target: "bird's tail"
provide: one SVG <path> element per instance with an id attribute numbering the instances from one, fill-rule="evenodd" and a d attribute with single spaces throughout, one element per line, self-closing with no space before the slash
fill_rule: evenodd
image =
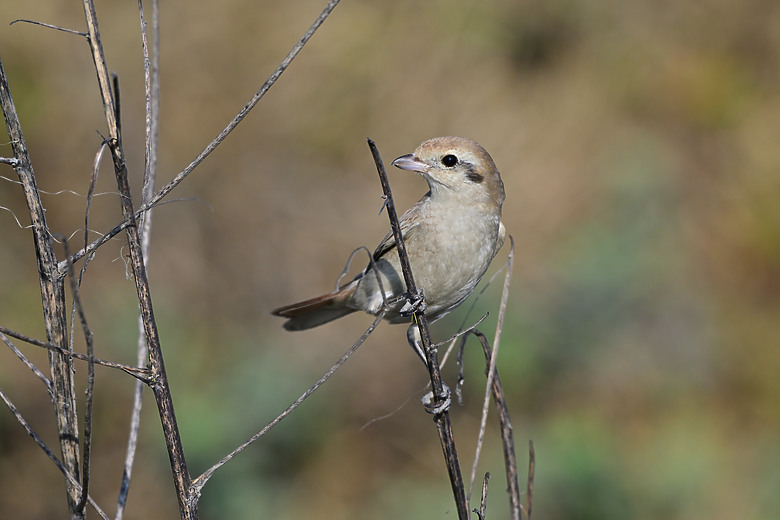
<path id="1" fill-rule="evenodd" d="M 354 288 L 354 284 L 348 284 L 334 292 L 296 303 L 278 308 L 272 311 L 272 315 L 288 318 L 282 326 L 286 329 L 292 331 L 312 328 L 345 316 L 356 310 L 347 306 L 347 301 Z"/>

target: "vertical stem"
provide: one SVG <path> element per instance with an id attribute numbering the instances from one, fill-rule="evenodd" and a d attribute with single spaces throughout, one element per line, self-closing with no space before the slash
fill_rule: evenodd
<path id="1" fill-rule="evenodd" d="M 496 408 L 500 426 L 505 464 L 505 468 L 510 507 L 510 519 L 515 520 L 521 520 L 522 514 L 522 506 L 520 502 L 520 495 L 516 457 L 514 445 L 513 429 L 505 396 L 498 372 L 496 369 L 489 384 Z M 474 333 L 481 343 L 487 365 L 486 374 L 490 373 L 491 362 L 494 358 L 496 352 L 491 347 L 486 336 L 476 329 Z"/>
<path id="2" fill-rule="evenodd" d="M 448 470 L 459 519 L 465 520 L 469 518 L 468 504 L 453 435 L 451 422 L 448 410 L 444 410 L 433 414 Z M 414 297 L 418 292 L 412 273 L 391 191 L 384 166 L 375 143 L 369 138 L 368 143 L 379 174 L 380 180 L 386 199 L 386 208 L 396 243 L 405 283 L 410 297 Z M 423 349 L 425 354 L 434 396 L 434 406 L 444 403 L 449 397 L 442 380 L 436 349 L 432 347 L 428 322 L 422 310 L 416 310 L 413 316 L 420 332 Z"/>
<path id="3" fill-rule="evenodd" d="M 64 279 L 57 274 L 57 261 L 33 169 L 3 67 L 0 61 L 0 98 L 12 149 L 17 162 L 15 168 L 24 191 L 30 217 L 37 259 L 47 341 L 67 350 L 68 346 Z M 70 474 L 79 480 L 79 447 L 75 392 L 70 357 L 50 350 L 49 354 L 52 388 L 51 398 L 54 406 L 63 465 Z M 80 499 L 79 487 L 66 478 L 66 488 L 71 518 L 84 518 L 74 510 Z"/>
<path id="4" fill-rule="evenodd" d="M 159 0 L 151 0 L 152 14 L 152 32 L 153 44 L 150 52 L 148 29 L 142 0 L 138 0 L 139 16 L 140 20 L 144 66 L 146 116 L 145 121 L 145 166 L 141 205 L 146 204 L 154 193 L 158 139 L 160 90 L 159 83 Z M 116 520 L 122 520 L 130 485 L 138 440 L 143 402 L 144 385 L 142 381 L 136 380 L 123 475 L 116 511 Z M 140 216 L 141 230 L 141 246 L 144 262 L 148 265 L 151 226 L 152 208 Z M 138 321 L 137 366 L 143 367 L 148 356 L 143 320 L 139 313 Z"/>
<path id="5" fill-rule="evenodd" d="M 150 368 L 152 372 L 152 388 L 157 404 L 170 461 L 182 519 L 198 519 L 197 497 L 190 497 L 192 480 L 188 471 L 180 434 L 177 423 L 171 394 L 164 365 L 160 339 L 156 325 L 140 237 L 127 176 L 127 169 L 121 141 L 118 83 L 115 79 L 113 93 L 102 47 L 93 0 L 83 0 L 90 45 L 100 88 L 110 138 L 109 145 L 112 155 L 123 217 L 128 223 L 126 230 L 131 262 L 150 360 Z"/>
<path id="6" fill-rule="evenodd" d="M 182 519 L 198 519 L 197 501 L 190 500 L 192 480 L 188 471 L 180 434 L 177 423 L 170 389 L 164 364 L 160 339 L 155 319 L 140 237 L 136 221 L 127 174 L 127 168 L 118 143 L 112 142 L 111 147 L 123 215 L 130 223 L 126 229 L 131 261 L 143 325 L 150 358 L 150 368 L 152 372 L 152 388 L 157 404 L 173 474 Z"/>

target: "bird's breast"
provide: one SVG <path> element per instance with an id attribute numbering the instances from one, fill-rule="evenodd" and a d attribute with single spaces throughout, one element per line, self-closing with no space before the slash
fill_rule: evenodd
<path id="1" fill-rule="evenodd" d="M 412 270 L 417 284 L 423 290 L 429 314 L 435 319 L 436 315 L 445 313 L 463 301 L 473 290 L 488 268 L 497 251 L 499 236 L 500 216 L 459 206 L 431 212 L 420 227 L 410 234 L 407 242 Z"/>

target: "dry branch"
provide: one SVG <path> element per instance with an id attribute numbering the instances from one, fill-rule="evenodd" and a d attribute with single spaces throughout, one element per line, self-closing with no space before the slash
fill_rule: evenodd
<path id="1" fill-rule="evenodd" d="M 81 492 L 81 486 L 76 478 L 67 470 L 63 464 L 37 434 L 13 404 L 5 393 L 0 388 L 0 397 L 24 429 L 53 462 L 58 469 L 65 475 L 66 480 L 72 484 L 76 488 L 78 492 Z M 104 520 L 108 520 L 108 517 L 94 501 L 91 497 L 87 495 L 87 499 L 97 512 Z"/>
<path id="2" fill-rule="evenodd" d="M 296 400 L 274 419 L 245 442 L 239 446 L 207 470 L 193 481 L 193 494 L 200 494 L 202 488 L 219 468 L 231 460 L 250 445 L 256 441 L 290 414 L 327 381 L 365 341 L 373 332 L 385 316 L 386 309 L 377 314 L 377 315 L 372 323 L 360 337 L 335 364 Z"/>
<path id="3" fill-rule="evenodd" d="M 195 159 L 164 186 L 145 204 L 140 207 L 134 215 L 135 219 L 156 205 L 173 190 L 207 157 L 217 148 L 248 114 L 252 110 L 288 67 L 335 8 L 341 0 L 331 0 L 309 28 L 254 95 L 219 134 L 201 151 Z M 93 252 L 99 247 L 124 230 L 131 222 L 126 218 L 119 224 L 98 239 L 73 255 L 71 260 L 74 262 Z M 65 272 L 66 264 L 63 260 L 59 265 L 60 272 Z"/>
<path id="4" fill-rule="evenodd" d="M 460 520 L 467 520 L 469 516 L 468 506 L 448 409 L 449 391 L 442 381 L 436 348 L 432 344 L 428 323 L 422 307 L 417 305 L 413 314 L 413 318 L 418 327 L 432 387 L 433 397 L 432 407 L 434 420 L 443 450 L 453 493 Z M 375 162 L 386 201 L 385 205 L 395 240 L 410 303 L 416 298 L 423 299 L 415 283 L 388 180 L 380 154 L 374 142 L 368 138 L 368 144 Z"/>
<path id="5" fill-rule="evenodd" d="M 189 493 L 192 481 L 187 466 L 164 363 L 161 344 L 153 309 L 152 301 L 128 179 L 128 175 L 122 143 L 120 127 L 120 110 L 118 80 L 111 81 L 103 52 L 97 18 L 92 0 L 84 0 L 84 8 L 91 49 L 109 133 L 109 147 L 112 156 L 123 217 L 129 223 L 126 230 L 131 262 L 149 355 L 149 362 L 152 373 L 152 388 L 158 408 L 170 461 L 182 519 L 198 519 L 197 500 L 191 498 Z"/>
<path id="6" fill-rule="evenodd" d="M 23 189 L 31 221 L 36 254 L 47 341 L 66 350 L 68 346 L 67 319 L 63 276 L 57 270 L 57 261 L 33 169 L 3 67 L 0 61 L 0 100 L 16 164 L 14 166 Z M 69 356 L 50 350 L 49 354 L 52 388 L 52 393 L 63 465 L 69 474 L 78 480 L 79 470 L 78 426 L 74 383 Z M 80 499 L 80 487 L 71 480 L 66 478 L 66 487 L 70 516 L 75 519 L 84 517 L 75 511 Z"/>
<path id="7" fill-rule="evenodd" d="M 141 204 L 146 204 L 153 195 L 157 171 L 157 155 L 159 128 L 159 110 L 160 100 L 159 77 L 159 0 L 152 0 L 152 28 L 153 46 L 150 52 L 148 30 L 142 0 L 138 0 L 138 5 L 143 53 L 145 97 L 145 154 L 143 186 Z M 117 501 L 116 520 L 122 520 L 129 491 L 139 436 L 144 387 L 141 381 L 136 381 L 126 451 L 122 481 Z M 144 262 L 148 266 L 152 216 L 151 209 L 138 217 L 141 224 L 141 249 Z M 137 363 L 139 367 L 144 365 L 148 356 L 143 320 L 139 312 L 138 320 Z"/>
<path id="8" fill-rule="evenodd" d="M 489 384 L 488 391 L 492 396 L 496 407 L 502 438 L 506 477 L 510 502 L 510 512 L 512 520 L 520 520 L 522 507 L 520 501 L 517 466 L 512 427 L 504 391 L 497 371 L 494 371 L 494 375 Z M 474 331 L 475 335 L 479 338 L 488 366 L 485 373 L 490 374 L 491 361 L 494 357 L 495 350 L 491 351 L 490 345 L 485 335 L 478 331 Z"/>
<path id="9" fill-rule="evenodd" d="M 4 335 L 18 339 L 34 346 L 44 348 L 70 358 L 88 362 L 94 362 L 95 364 L 117 369 L 121 370 L 136 378 L 141 380 L 148 384 L 149 382 L 150 371 L 146 368 L 136 367 L 89 356 L 84 354 L 60 347 L 51 343 L 35 339 L 15 331 L 0 326 L 0 338 Z"/>

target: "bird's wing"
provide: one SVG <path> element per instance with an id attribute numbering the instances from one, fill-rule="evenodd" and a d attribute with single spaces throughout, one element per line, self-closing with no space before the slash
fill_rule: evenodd
<path id="1" fill-rule="evenodd" d="M 373 259 L 376 261 L 385 254 L 396 246 L 395 238 L 392 229 L 383 239 L 380 243 L 375 250 L 373 254 Z"/>
<path id="2" fill-rule="evenodd" d="M 402 236 L 406 239 L 419 224 L 421 220 L 418 216 L 422 206 L 428 198 L 428 194 L 411 207 L 400 217 L 399 221 Z M 387 233 L 374 252 L 373 257 L 375 261 L 379 259 L 388 252 L 396 248 L 396 241 L 392 230 Z"/>

